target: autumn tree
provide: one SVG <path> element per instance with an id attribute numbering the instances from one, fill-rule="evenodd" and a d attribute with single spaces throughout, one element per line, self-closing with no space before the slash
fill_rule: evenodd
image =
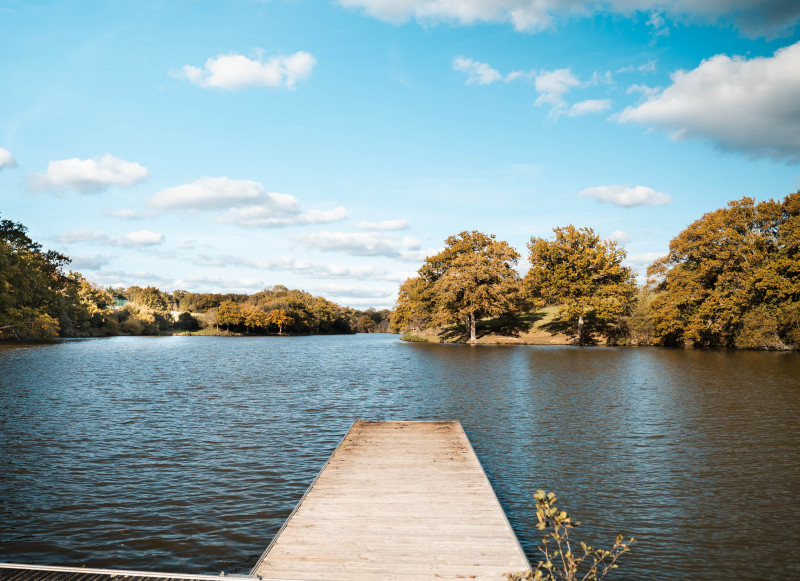
<path id="1" fill-rule="evenodd" d="M 230 300 L 226 300 L 220 304 L 217 310 L 217 324 L 226 326 L 226 330 L 230 330 L 230 326 L 237 326 L 243 324 L 243 317 L 241 311 L 240 304 Z"/>
<path id="2" fill-rule="evenodd" d="M 409 279 L 401 289 L 396 310 L 403 319 L 410 320 L 416 316 L 424 317 L 435 324 L 464 323 L 470 344 L 476 342 L 476 320 L 482 317 L 502 314 L 516 309 L 520 299 L 520 277 L 515 268 L 520 255 L 504 241 L 497 241 L 494 235 L 486 235 L 478 231 L 464 232 L 446 238 L 445 249 L 433 256 L 427 257 L 419 271 L 419 279 Z"/>
<path id="3" fill-rule="evenodd" d="M 267 313 L 267 320 L 268 324 L 273 324 L 279 327 L 279 335 L 283 334 L 282 330 L 285 325 L 290 325 L 295 321 L 284 309 L 275 309 Z"/>
<path id="4" fill-rule="evenodd" d="M 69 295 L 76 293 L 77 282 L 64 273 L 63 267 L 70 262 L 66 256 L 51 250 L 47 251 L 28 236 L 26 226 L 3 218 L 0 222 L 0 338 L 33 339 L 46 339 L 55 337 L 60 331 L 60 320 L 70 305 Z"/>
<path id="5" fill-rule="evenodd" d="M 431 314 L 434 310 L 432 285 L 424 278 L 418 276 L 407 279 L 399 288 L 397 301 L 391 317 L 390 328 L 397 333 L 412 329 L 419 330 L 428 327 L 431 323 Z"/>
<path id="6" fill-rule="evenodd" d="M 726 207 L 708 213 L 690 225 L 671 241 L 668 254 L 651 265 L 648 271 L 650 284 L 657 294 L 650 306 L 656 342 L 663 345 L 674 345 L 689 342 L 697 346 L 722 346 L 747 348 L 782 349 L 800 345 L 800 191 L 779 202 L 769 200 L 758 203 L 747 197 L 729 203 Z"/>
<path id="7" fill-rule="evenodd" d="M 627 254 L 613 241 L 603 241 L 589 228 L 577 228 L 571 225 L 554 229 L 555 240 L 532 237 L 528 245 L 530 268 L 524 280 L 525 287 L 534 301 L 541 305 L 556 304 L 560 306 L 555 323 L 563 325 L 564 330 L 574 335 L 579 346 L 590 343 L 595 334 L 608 336 L 617 320 L 626 313 L 636 292 L 635 276 L 631 269 L 621 264 Z"/>

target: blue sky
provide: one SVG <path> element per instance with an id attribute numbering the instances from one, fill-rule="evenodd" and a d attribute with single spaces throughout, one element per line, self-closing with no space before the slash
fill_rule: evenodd
<path id="1" fill-rule="evenodd" d="M 447 236 L 472 228 L 494 234 L 524 255 L 531 236 L 548 237 L 558 225 L 586 226 L 625 245 L 629 263 L 642 275 L 651 260 L 666 253 L 670 239 L 703 214 L 741 197 L 780 198 L 800 188 L 800 5 L 794 0 L 716 0 L 712 2 L 637 0 L 448 0 L 235 1 L 33 2 L 6 0 L 0 7 L 0 216 L 28 225 L 33 238 L 74 258 L 72 267 L 102 286 L 155 285 L 165 290 L 254 292 L 277 283 L 303 289 L 355 308 L 392 307 L 398 287 Z"/>

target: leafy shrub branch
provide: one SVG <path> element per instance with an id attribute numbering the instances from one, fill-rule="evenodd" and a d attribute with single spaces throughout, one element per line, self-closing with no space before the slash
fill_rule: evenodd
<path id="1" fill-rule="evenodd" d="M 537 503 L 537 528 L 546 533 L 539 548 L 543 557 L 532 570 L 505 574 L 508 581 L 595 581 L 605 578 L 608 573 L 617 568 L 620 556 L 629 551 L 631 546 L 636 540 L 632 537 L 626 541 L 620 534 L 610 549 L 595 548 L 580 541 L 580 555 L 573 551 L 574 540 L 570 539 L 571 530 L 580 524 L 573 521 L 567 513 L 556 506 L 557 498 L 553 492 L 547 493 L 543 490 L 538 490 L 534 497 Z"/>

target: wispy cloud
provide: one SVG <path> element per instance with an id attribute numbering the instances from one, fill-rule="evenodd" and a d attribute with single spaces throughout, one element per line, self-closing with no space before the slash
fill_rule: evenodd
<path id="1" fill-rule="evenodd" d="M 631 242 L 631 236 L 626 232 L 619 230 L 615 230 L 611 235 L 611 239 L 622 243 Z"/>
<path id="2" fill-rule="evenodd" d="M 144 229 L 137 231 L 131 232 L 119 238 L 111 238 L 106 243 L 111 246 L 134 247 L 148 247 L 162 244 L 165 239 L 165 235 Z"/>
<path id="3" fill-rule="evenodd" d="M 409 229 L 411 225 L 410 221 L 406 219 L 394 219 L 392 220 L 385 220 L 378 222 L 363 221 L 358 225 L 359 229 L 365 230 L 382 231 L 393 231 Z"/>
<path id="4" fill-rule="evenodd" d="M 410 272 L 391 271 L 379 266 L 371 265 L 344 265 L 327 262 L 323 263 L 317 263 L 304 259 L 298 259 L 288 256 L 265 259 L 255 259 L 245 258 L 229 255 L 199 255 L 196 261 L 197 266 L 229 267 L 236 266 L 275 271 L 285 271 L 318 279 L 350 279 L 370 281 L 378 281 L 401 282 L 414 274 Z"/>
<path id="5" fill-rule="evenodd" d="M 572 117 L 580 116 L 602 112 L 609 109 L 611 105 L 611 101 L 608 99 L 604 99 L 600 100 L 587 100 L 576 103 L 569 108 L 568 115 Z"/>
<path id="6" fill-rule="evenodd" d="M 92 230 L 73 230 L 57 237 L 57 241 L 65 243 L 88 242 L 104 241 L 108 239 L 108 235 L 102 231 Z"/>
<path id="7" fill-rule="evenodd" d="M 467 84 L 488 85 L 500 81 L 504 79 L 503 75 L 498 71 L 487 64 L 464 57 L 456 57 L 453 61 L 453 70 L 466 73 L 468 75 Z"/>

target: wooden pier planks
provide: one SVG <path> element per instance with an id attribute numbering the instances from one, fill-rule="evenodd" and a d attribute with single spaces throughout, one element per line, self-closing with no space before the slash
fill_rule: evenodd
<path id="1" fill-rule="evenodd" d="M 459 422 L 374 422 L 358 421 L 352 427 L 298 507 L 257 564 L 252 573 L 263 577 L 312 580 L 437 579 L 503 579 L 503 573 L 528 569 L 529 564 Z"/>

